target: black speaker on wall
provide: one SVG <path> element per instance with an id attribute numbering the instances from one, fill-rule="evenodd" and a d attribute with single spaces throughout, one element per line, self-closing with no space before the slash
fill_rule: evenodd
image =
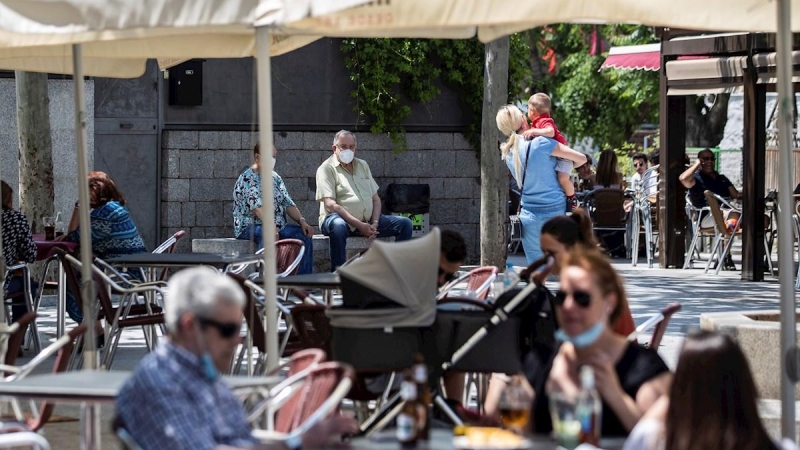
<path id="1" fill-rule="evenodd" d="M 169 105 L 186 106 L 202 106 L 202 80 L 203 64 L 204 60 L 200 59 L 193 59 L 169 69 L 169 82 L 168 101 Z"/>

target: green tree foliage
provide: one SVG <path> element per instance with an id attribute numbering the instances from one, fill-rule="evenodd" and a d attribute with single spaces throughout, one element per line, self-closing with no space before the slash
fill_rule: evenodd
<path id="1" fill-rule="evenodd" d="M 659 77 L 657 72 L 638 70 L 600 69 L 608 50 L 608 45 L 635 45 L 657 42 L 652 28 L 632 25 L 614 25 L 600 26 L 563 24 L 529 30 L 527 40 L 537 45 L 532 45 L 531 72 L 537 75 L 531 86 L 531 92 L 544 92 L 550 94 L 554 103 L 553 114 L 560 129 L 573 141 L 585 138 L 592 138 L 596 144 L 602 147 L 622 148 L 633 132 L 643 123 L 654 123 L 658 122 Z"/>
<path id="2" fill-rule="evenodd" d="M 599 48 L 602 41 L 614 45 L 631 45 L 657 42 L 652 28 L 630 25 L 614 25 L 598 26 L 565 24 L 538 28 L 511 36 L 509 76 L 509 101 L 525 103 L 530 95 L 536 92 L 547 92 L 553 99 L 553 115 L 562 131 L 573 141 L 588 137 L 601 146 L 621 147 L 640 124 L 657 122 L 659 87 L 658 72 L 608 70 L 598 71 L 608 49 Z M 476 149 L 479 142 L 483 88 L 484 45 L 476 40 L 378 39 L 343 39 L 341 47 L 355 87 L 351 94 L 360 118 L 367 119 L 372 133 L 388 133 L 400 150 L 405 148 L 403 122 L 411 112 L 410 104 L 414 102 L 426 104 L 439 95 L 441 86 L 448 86 L 459 94 L 462 109 L 468 113 L 469 125 L 464 134 Z"/>

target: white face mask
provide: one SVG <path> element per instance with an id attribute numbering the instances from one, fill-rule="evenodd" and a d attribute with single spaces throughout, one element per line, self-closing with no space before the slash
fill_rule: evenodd
<path id="1" fill-rule="evenodd" d="M 269 166 L 269 170 L 272 171 L 273 171 L 275 166 L 276 160 L 276 158 L 270 158 Z"/>
<path id="2" fill-rule="evenodd" d="M 349 149 L 341 149 L 338 156 L 339 160 L 344 164 L 348 164 L 352 162 L 354 158 L 354 151 Z"/>

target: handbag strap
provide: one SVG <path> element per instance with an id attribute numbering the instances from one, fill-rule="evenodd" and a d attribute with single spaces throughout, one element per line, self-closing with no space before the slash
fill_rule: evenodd
<path id="1" fill-rule="evenodd" d="M 526 177 L 528 164 L 529 160 L 530 144 L 531 146 L 532 141 L 528 141 L 528 146 L 527 144 L 526 149 L 525 156 L 526 154 L 525 163 L 523 170 L 522 181 L 520 187 L 520 202 L 518 206 L 517 213 L 518 217 L 520 213 L 522 208 L 522 198 L 524 190 L 524 185 Z"/>

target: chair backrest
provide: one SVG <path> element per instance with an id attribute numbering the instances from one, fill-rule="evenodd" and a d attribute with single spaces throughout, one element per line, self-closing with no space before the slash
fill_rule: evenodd
<path id="1" fill-rule="evenodd" d="M 489 289 L 497 274 L 497 268 L 493 266 L 486 266 L 471 270 L 467 279 L 466 291 L 470 293 L 475 293 L 475 298 L 480 300 L 485 299 L 488 295 Z"/>
<path id="2" fill-rule="evenodd" d="M 4 363 L 9 366 L 13 366 L 14 365 L 26 333 L 28 325 L 36 319 L 37 315 L 35 312 L 29 312 L 24 315 L 17 321 L 19 328 L 9 336 L 7 350 L 5 357 Z"/>
<path id="3" fill-rule="evenodd" d="M 728 228 L 725 222 L 720 205 L 719 199 L 717 197 L 713 192 L 706 190 L 704 193 L 706 199 L 713 219 L 718 232 L 727 237 L 731 235 L 731 231 Z"/>
<path id="4" fill-rule="evenodd" d="M 593 219 L 595 228 L 606 227 L 624 227 L 624 219 L 625 215 L 624 206 L 624 191 L 620 189 L 614 189 L 606 188 L 594 190 L 592 195 L 593 211 Z"/>
<path id="5" fill-rule="evenodd" d="M 266 329 L 256 306 L 252 290 L 245 284 L 246 279 L 239 274 L 231 273 L 227 274 L 238 283 L 245 293 L 246 298 L 246 302 L 244 310 L 245 321 L 252 337 L 253 346 L 261 353 L 266 354 Z"/>
<path id="6" fill-rule="evenodd" d="M 655 327 L 649 345 L 650 349 L 657 349 L 662 339 L 671 318 L 673 314 L 679 311 L 682 307 L 680 303 L 675 302 L 668 305 L 668 306 L 661 310 L 661 314 L 663 318 Z"/>
<path id="7" fill-rule="evenodd" d="M 332 330 L 329 319 L 325 312 L 327 308 L 322 305 L 301 304 L 294 306 L 291 310 L 291 320 L 298 337 L 300 347 L 320 349 L 330 356 L 331 348 Z"/>
<path id="8" fill-rule="evenodd" d="M 83 323 L 68 332 L 69 340 L 58 352 L 53 365 L 53 373 L 58 373 L 66 371 L 75 348 L 75 344 L 79 337 L 83 336 L 87 329 L 87 325 Z M 37 431 L 47 424 L 53 413 L 55 407 L 55 403 L 45 401 L 40 405 L 38 417 L 32 417 L 27 419 L 26 424 L 32 431 Z"/>
<path id="9" fill-rule="evenodd" d="M 326 354 L 323 350 L 316 348 L 308 348 L 297 352 L 291 356 L 288 365 L 289 369 L 288 376 L 290 376 L 300 372 L 313 365 L 321 363 L 326 360 Z"/>
<path id="10" fill-rule="evenodd" d="M 333 394 L 344 381 L 348 391 L 353 379 L 353 369 L 349 366 L 334 362 L 326 362 L 317 365 L 310 369 L 300 389 L 296 390 L 282 407 L 277 411 L 275 419 L 275 430 L 284 433 L 289 433 L 301 426 L 319 411 L 324 403 L 333 401 L 338 404 L 347 392 L 342 393 L 338 401 Z M 334 412 L 330 410 L 326 415 Z"/>
<path id="11" fill-rule="evenodd" d="M 165 253 L 174 253 L 178 241 L 187 233 L 183 230 L 179 230 L 157 247 L 152 253 L 156 254 Z M 159 275 L 158 280 L 165 281 L 167 277 L 169 268 L 164 268 Z"/>
<path id="12" fill-rule="evenodd" d="M 79 280 L 77 267 L 67 258 L 67 252 L 60 248 L 54 248 L 54 251 L 64 271 L 66 280 L 67 288 L 74 298 L 78 308 L 83 313 L 83 299 Z"/>
<path id="13" fill-rule="evenodd" d="M 151 252 L 155 254 L 166 253 L 174 253 L 177 243 L 186 233 L 184 230 L 179 230 L 168 238 L 155 249 Z"/>
<path id="14" fill-rule="evenodd" d="M 305 247 L 303 241 L 296 239 L 283 239 L 275 242 L 276 266 L 276 272 L 281 276 L 289 276 L 295 274 L 305 251 Z"/>

